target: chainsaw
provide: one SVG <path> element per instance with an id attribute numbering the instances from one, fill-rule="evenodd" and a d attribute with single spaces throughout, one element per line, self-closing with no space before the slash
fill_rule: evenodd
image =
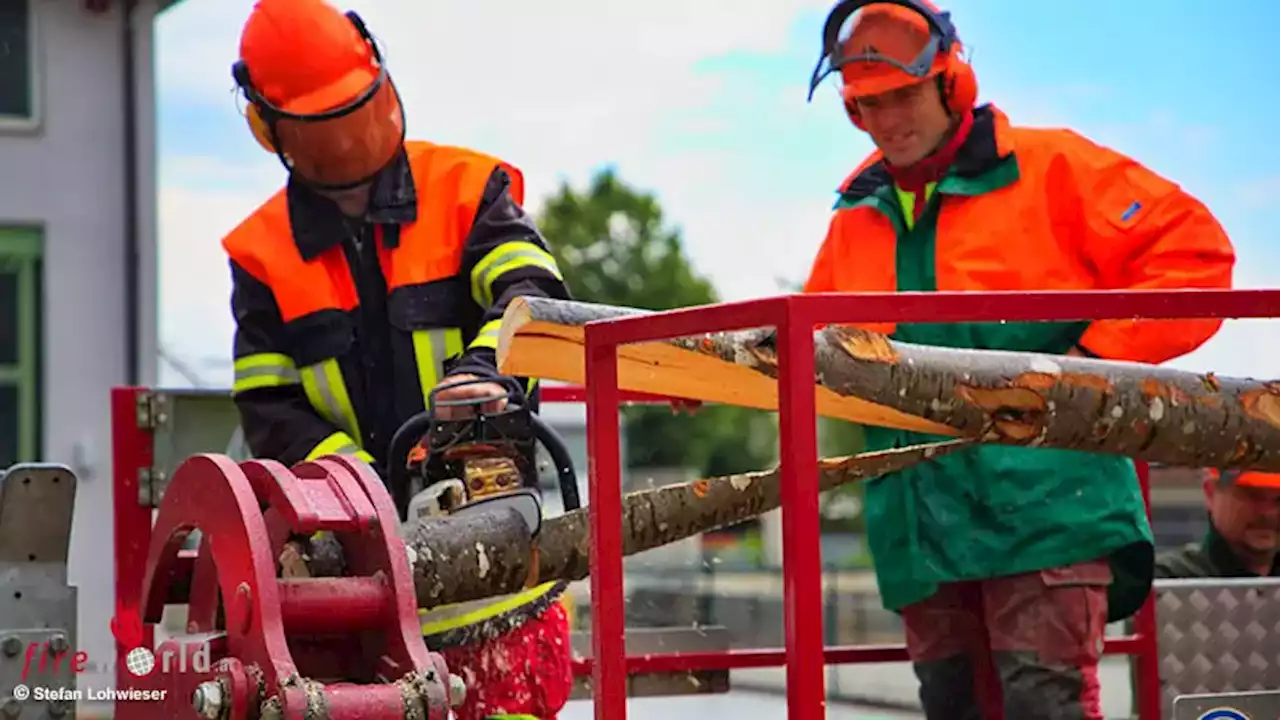
<path id="1" fill-rule="evenodd" d="M 516 380 L 510 378 L 461 380 L 431 390 L 425 411 L 408 420 L 393 437 L 389 449 L 389 484 L 402 520 L 410 523 L 424 516 L 487 512 L 500 508 L 514 508 L 524 517 L 534 535 L 541 524 L 542 510 L 537 453 L 539 444 L 548 454 L 555 467 L 564 511 L 580 508 L 577 476 L 570 453 L 558 433 L 532 411 Z M 502 395 L 456 400 L 440 400 L 437 393 L 459 386 L 494 382 L 505 389 Z M 487 412 L 485 408 L 502 399 L 506 404 L 498 412 Z M 442 417 L 444 408 L 454 409 L 449 420 Z"/>

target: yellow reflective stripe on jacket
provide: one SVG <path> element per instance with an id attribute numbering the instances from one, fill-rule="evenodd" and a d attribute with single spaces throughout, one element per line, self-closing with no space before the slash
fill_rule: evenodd
<path id="1" fill-rule="evenodd" d="M 448 614 L 451 608 L 457 608 L 459 605 L 446 605 L 428 609 L 419 609 L 419 615 L 422 620 L 422 635 L 429 636 L 465 626 L 477 624 L 535 601 L 549 592 L 557 585 L 555 580 L 518 593 L 507 596 L 490 603 L 481 605 L 475 609 L 455 614 Z M 444 612 L 445 616 L 437 619 L 430 616 Z"/>
<path id="2" fill-rule="evenodd" d="M 237 358 L 234 362 L 233 394 L 260 388 L 292 385 L 300 383 L 300 376 L 292 359 L 287 355 L 276 353 L 260 353 Z"/>
<path id="3" fill-rule="evenodd" d="M 362 445 L 359 424 L 337 361 L 332 359 L 301 369 L 301 375 L 303 387 L 310 403 L 322 416 L 346 432 L 355 441 L 358 446 Z"/>
<path id="4" fill-rule="evenodd" d="M 462 334 L 460 329 L 454 328 L 439 328 L 412 332 L 412 342 L 420 386 L 425 406 L 428 400 L 430 392 L 440 381 L 445 359 L 462 354 Z"/>
<path id="5" fill-rule="evenodd" d="M 373 458 L 369 453 L 359 448 L 350 435 L 344 432 L 335 432 L 316 445 L 305 457 L 305 461 L 311 461 L 326 455 L 347 455 L 356 457 L 369 463 L 373 463 Z"/>
<path id="6" fill-rule="evenodd" d="M 549 272 L 558 279 L 564 279 L 552 255 L 534 243 L 526 241 L 514 241 L 501 244 L 489 252 L 475 267 L 471 273 L 471 287 L 473 299 L 483 307 L 491 307 L 494 301 L 492 289 L 495 282 L 504 274 L 513 270 L 529 267 L 539 267 Z"/>
<path id="7" fill-rule="evenodd" d="M 542 720 L 536 716 L 525 714 L 496 714 L 494 715 L 486 715 L 482 720 Z"/>
<path id="8" fill-rule="evenodd" d="M 497 350 L 499 333 L 502 323 L 502 319 L 497 319 L 489 322 L 482 326 L 476 336 L 469 345 L 467 349 L 486 348 Z"/>

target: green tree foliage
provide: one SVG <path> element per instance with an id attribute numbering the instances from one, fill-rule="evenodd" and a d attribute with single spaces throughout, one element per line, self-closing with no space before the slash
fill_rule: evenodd
<path id="1" fill-rule="evenodd" d="M 655 195 L 629 186 L 610 168 L 598 172 L 581 192 L 564 183 L 545 203 L 538 222 L 561 268 L 573 297 L 582 301 L 655 310 L 664 310 L 719 302 L 713 283 L 696 272 L 684 252 L 680 229 L 668 225 Z M 634 467 L 688 467 L 708 476 L 764 468 L 776 458 L 776 423 L 774 414 L 727 406 L 705 406 L 693 414 L 675 414 L 666 406 L 634 406 L 623 409 L 629 464 Z"/>

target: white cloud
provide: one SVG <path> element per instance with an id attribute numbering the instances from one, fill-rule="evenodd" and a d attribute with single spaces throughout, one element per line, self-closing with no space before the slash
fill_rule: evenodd
<path id="1" fill-rule="evenodd" d="M 627 181 L 659 192 L 668 216 L 683 227 L 691 256 L 729 299 L 776 294 L 775 277 L 802 278 L 825 231 L 831 196 L 762 202 L 769 177 L 743 178 L 720 150 L 673 152 L 662 146 L 660 134 L 673 123 L 708 122 L 698 112 L 721 87 L 715 76 L 693 72 L 696 61 L 729 52 L 783 51 L 789 26 L 802 10 L 827 8 L 827 0 L 663 0 L 647 3 L 604 3 L 591 0 L 457 2 L 449 0 L 366 0 L 351 3 L 383 44 L 392 73 L 405 100 L 412 137 L 472 146 L 504 157 L 525 169 L 530 204 L 553 191 L 561 178 L 580 183 L 602 162 L 616 163 Z M 210 147 L 202 157 L 162 156 L 160 210 L 164 318 L 162 335 L 171 349 L 184 358 L 225 357 L 230 347 L 229 287 L 219 239 L 278 186 L 283 174 L 274 157 L 258 152 L 247 132 L 231 147 Z M 247 0 L 187 0 L 160 20 L 157 67 L 162 102 L 200 108 L 202 116 L 231 127 L 240 122 L 228 66 L 236 56 L 240 26 L 253 4 Z M 994 69 L 986 69 L 982 87 L 1016 122 L 1040 125 L 1072 125 L 1072 103 L 1098 94 L 1096 86 L 1028 89 L 1004 86 Z M 1183 362 L 1228 373 L 1262 374 L 1258 359 L 1277 356 L 1280 333 L 1234 322 L 1204 350 Z M 828 133 L 839 118 L 828 108 L 803 106 L 803 67 L 785 97 L 755 96 L 743 108 L 781 102 L 812 117 L 794 125 Z M 866 142 L 850 129 L 847 146 L 832 149 L 854 167 Z M 1154 116 L 1161 132 L 1171 132 L 1168 117 Z M 760 143 L 786 143 L 786 137 L 760 137 Z"/>
<path id="2" fill-rule="evenodd" d="M 161 238 L 159 265 L 159 294 L 162 299 L 160 336 L 167 352 L 194 364 L 207 383 L 222 386 L 230 386 L 229 370 L 224 366 L 204 367 L 206 360 L 229 357 L 233 332 L 229 307 L 230 287 L 227 259 L 220 245 L 220 239 L 271 194 L 278 185 L 280 172 L 277 168 L 258 166 L 248 171 L 230 172 L 226 166 L 198 158 L 168 160 L 168 172 L 175 177 L 225 177 L 236 182 L 232 189 L 207 186 L 199 189 L 172 183 L 161 190 L 158 230 Z M 165 381 L 179 382 L 179 378 L 164 377 Z"/>
<path id="3" fill-rule="evenodd" d="M 661 192 L 667 211 L 692 237 L 729 238 L 738 251 L 730 257 L 717 252 L 718 239 L 691 249 L 700 267 L 730 282 L 737 295 L 774 293 L 774 273 L 799 274 L 823 235 L 827 198 L 817 197 L 811 207 L 736 208 L 723 176 L 703 158 L 663 153 L 656 136 L 663 124 L 706 101 L 717 82 L 693 72 L 698 59 L 735 51 L 774 52 L 784 48 L 787 27 L 801 10 L 826 6 L 819 0 L 713 0 L 632 4 L 561 0 L 533 4 L 510 1 L 479 3 L 409 0 L 372 0 L 352 4 L 381 42 L 406 107 L 411 136 L 476 147 L 513 161 L 525 171 L 529 203 L 552 192 L 562 178 L 581 183 L 602 161 L 618 163 L 627 182 Z M 225 354 L 230 333 L 225 262 L 218 247 L 219 238 L 265 197 L 283 177 L 275 158 L 260 152 L 241 159 L 254 143 L 246 132 L 237 147 L 211 149 L 201 158 L 163 156 L 161 164 L 160 230 L 164 248 L 162 270 L 175 286 L 165 289 L 164 335 L 173 351 L 187 357 Z M 251 3 L 241 0 L 188 0 L 161 19 L 157 71 L 162 102 L 201 106 L 203 116 L 230 124 L 240 123 L 229 71 Z M 761 262 L 780 238 L 796 249 L 783 268 Z M 200 273 L 198 282 L 186 281 L 192 267 L 219 269 Z"/>

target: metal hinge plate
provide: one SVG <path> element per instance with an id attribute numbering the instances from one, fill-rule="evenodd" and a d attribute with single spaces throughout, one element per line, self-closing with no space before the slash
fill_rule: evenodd
<path id="1" fill-rule="evenodd" d="M 138 500 L 141 505 L 147 507 L 156 507 L 160 502 L 167 479 L 166 473 L 150 468 L 141 468 L 138 474 Z"/>
<path id="2" fill-rule="evenodd" d="M 137 407 L 137 425 L 140 429 L 153 430 L 157 429 L 167 422 L 167 405 L 165 395 L 158 393 L 144 392 L 138 394 L 136 399 Z"/>

